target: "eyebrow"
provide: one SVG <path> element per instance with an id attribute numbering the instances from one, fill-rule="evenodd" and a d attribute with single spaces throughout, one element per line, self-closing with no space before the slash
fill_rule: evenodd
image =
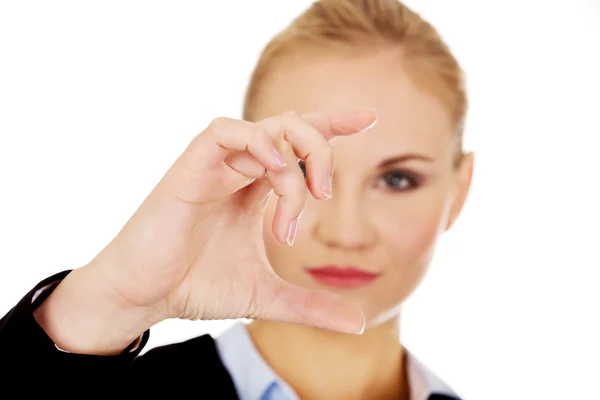
<path id="1" fill-rule="evenodd" d="M 418 160 L 428 162 L 433 162 L 434 160 L 428 156 L 417 154 L 405 154 L 403 155 L 397 156 L 386 159 L 380 163 L 379 167 L 381 168 L 389 166 L 394 164 L 411 160 Z"/>

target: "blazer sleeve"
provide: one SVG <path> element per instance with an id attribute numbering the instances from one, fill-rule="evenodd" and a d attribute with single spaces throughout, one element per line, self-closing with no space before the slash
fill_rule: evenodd
<path id="1" fill-rule="evenodd" d="M 116 393 L 122 393 L 123 380 L 134 379 L 137 364 L 133 362 L 142 350 L 149 338 L 149 330 L 119 355 L 105 356 L 74 354 L 59 349 L 36 321 L 33 315 L 35 308 L 44 301 L 54 289 L 71 271 L 67 270 L 54 275 L 39 283 L 28 293 L 0 321 L 0 366 L 3 373 L 4 382 L 0 386 L 0 393 L 14 385 L 17 390 L 26 389 L 29 394 L 47 392 L 49 385 L 54 386 L 58 382 L 63 382 L 61 393 L 65 390 L 78 390 L 85 387 L 89 393 L 89 388 Z M 25 377 L 28 383 L 27 387 L 22 384 Z"/>
<path id="2" fill-rule="evenodd" d="M 219 393 L 215 398 L 212 394 L 207 397 L 221 400 L 238 399 L 235 387 L 230 375 L 222 363 L 211 335 L 203 335 L 183 342 L 160 346 L 140 355 L 149 338 L 149 330 L 119 355 L 107 356 L 74 354 L 59 349 L 32 316 L 35 309 L 71 271 L 63 271 L 40 282 L 11 309 L 0 321 L 0 388 L 0 399 L 4 393 L 17 391 L 26 398 L 47 397 L 55 394 L 65 398 L 98 397 L 117 398 L 128 396 L 135 398 L 153 398 L 163 393 L 187 395 L 192 387 L 199 388 L 205 393 Z"/>

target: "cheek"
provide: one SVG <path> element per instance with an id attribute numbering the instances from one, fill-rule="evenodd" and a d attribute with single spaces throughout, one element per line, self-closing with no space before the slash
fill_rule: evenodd
<path id="1" fill-rule="evenodd" d="M 411 264 L 416 266 L 429 261 L 438 238 L 444 225 L 445 211 L 445 202 L 442 196 L 416 196 L 412 198 L 408 198 L 403 201 L 395 201 L 393 207 L 384 207 L 388 210 L 393 209 L 388 213 L 386 218 L 381 218 L 381 230 L 385 232 L 385 240 L 395 256 L 395 263 L 406 266 Z"/>
<path id="2" fill-rule="evenodd" d="M 385 287 L 379 291 L 377 303 L 371 313 L 375 315 L 388 312 L 404 302 L 417 287 L 426 273 L 432 257 L 437 240 L 441 232 L 440 226 L 442 226 L 445 213 L 443 200 L 425 196 L 415 196 L 415 198 L 391 199 L 389 203 L 379 206 L 379 210 L 387 210 L 384 216 L 382 212 L 378 217 L 379 223 L 379 230 L 387 257 L 385 261 L 388 278 L 384 283 Z"/>

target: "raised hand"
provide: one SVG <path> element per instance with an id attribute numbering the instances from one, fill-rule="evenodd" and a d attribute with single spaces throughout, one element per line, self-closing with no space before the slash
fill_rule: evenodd
<path id="1" fill-rule="evenodd" d="M 334 169 L 333 153 L 328 141 L 336 136 L 353 134 L 372 126 L 376 117 L 372 111 L 303 114 L 286 113 L 254 123 L 226 118 L 215 119 L 205 131 L 195 137 L 115 238 L 86 266 L 71 273 L 49 298 L 47 308 L 37 319 L 50 330 L 61 330 L 57 318 L 53 324 L 51 313 L 61 314 L 63 326 L 69 319 L 65 296 L 78 292 L 74 285 L 93 285 L 88 291 L 100 293 L 106 309 L 95 311 L 96 321 L 106 332 L 108 324 L 128 320 L 136 326 L 122 329 L 122 346 L 135 334 L 166 318 L 200 319 L 205 320 L 239 318 L 266 319 L 297 323 L 358 334 L 364 327 L 364 317 L 356 306 L 333 294 L 300 288 L 281 280 L 270 267 L 263 242 L 263 216 L 268 196 L 279 196 L 271 233 L 282 243 L 293 244 L 294 233 L 308 194 L 323 200 L 331 197 L 331 179 Z M 298 164 L 298 159 L 306 161 L 306 180 Z M 52 311 L 52 302 L 62 305 L 61 311 Z M 64 337 L 65 332 L 55 335 Z"/>

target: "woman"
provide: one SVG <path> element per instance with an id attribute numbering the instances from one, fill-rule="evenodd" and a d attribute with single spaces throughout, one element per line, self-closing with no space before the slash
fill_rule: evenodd
<path id="1" fill-rule="evenodd" d="M 460 67 L 433 28 L 405 6 L 393 0 L 323 0 L 313 5 L 270 43 L 261 56 L 249 86 L 242 121 L 219 118 L 192 141 L 112 242 L 86 266 L 49 277 L 34 288 L 0 323 L 0 344 L 4 363 L 16 377 L 38 371 L 35 388 L 47 392 L 45 383 L 60 380 L 62 393 L 71 389 L 144 392 L 165 389 L 183 392 L 199 386 L 213 398 L 270 399 L 392 399 L 459 398 L 403 348 L 399 340 L 399 307 L 424 277 L 439 235 L 450 228 L 460 213 L 469 188 L 474 158 L 462 151 L 462 128 L 467 106 Z M 250 325 L 237 325 L 215 340 L 208 336 L 158 348 L 138 357 L 148 338 L 148 328 L 167 318 L 202 319 L 253 318 Z"/>

